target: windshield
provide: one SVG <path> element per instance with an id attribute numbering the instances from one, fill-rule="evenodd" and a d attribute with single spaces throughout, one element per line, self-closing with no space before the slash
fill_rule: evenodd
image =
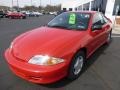
<path id="1" fill-rule="evenodd" d="M 86 30 L 88 27 L 89 22 L 90 18 L 90 14 L 86 13 L 82 13 L 78 12 L 74 13 L 76 12 L 66 12 L 64 13 L 63 13 L 56 17 L 51 21 L 48 23 L 48 27 L 63 28 L 67 29 L 80 30 Z"/>

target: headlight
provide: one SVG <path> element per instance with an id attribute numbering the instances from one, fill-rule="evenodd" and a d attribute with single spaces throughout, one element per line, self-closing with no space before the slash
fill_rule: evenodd
<path id="1" fill-rule="evenodd" d="M 64 62 L 64 60 L 59 58 L 50 57 L 46 55 L 47 56 L 37 55 L 33 57 L 27 62 L 31 64 L 42 65 L 53 65 L 58 64 Z"/>

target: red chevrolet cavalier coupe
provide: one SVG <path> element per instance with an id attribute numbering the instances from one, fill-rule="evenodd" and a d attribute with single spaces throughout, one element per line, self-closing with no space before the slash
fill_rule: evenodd
<path id="1" fill-rule="evenodd" d="M 19 36 L 12 42 L 10 46 L 5 52 L 5 57 L 8 63 L 11 70 L 18 76 L 22 78 L 31 82 L 37 83 L 44 84 L 52 83 L 61 79 L 67 76 L 70 79 L 74 80 L 74 79 L 78 78 L 82 71 L 85 63 L 85 60 L 90 57 L 89 56 L 93 54 L 93 52 L 101 46 L 106 43 L 109 43 L 111 39 L 111 35 L 112 27 L 111 21 L 102 14 L 98 12 L 92 11 L 90 12 L 87 11 L 83 12 L 66 12 L 61 14 L 53 19 L 53 20 L 49 22 L 47 26 L 41 27 L 31 31 L 25 33 Z"/>

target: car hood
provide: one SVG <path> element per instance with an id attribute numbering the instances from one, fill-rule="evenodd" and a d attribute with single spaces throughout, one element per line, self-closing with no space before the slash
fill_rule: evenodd
<path id="1" fill-rule="evenodd" d="M 41 27 L 23 34 L 17 37 L 13 42 L 13 49 L 12 47 L 13 54 L 14 56 L 22 60 L 28 61 L 31 58 L 36 55 L 46 55 L 58 57 L 61 57 L 61 54 L 66 50 L 68 50 L 72 48 L 73 46 L 74 45 L 78 43 L 81 38 L 85 35 L 85 31 L 79 31 L 67 30 L 55 28 L 43 27 Z"/>

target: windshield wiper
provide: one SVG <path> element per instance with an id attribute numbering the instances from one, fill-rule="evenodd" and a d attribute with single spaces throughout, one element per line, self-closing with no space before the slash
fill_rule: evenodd
<path id="1" fill-rule="evenodd" d="M 70 28 L 63 26 L 56 25 L 52 26 L 48 25 L 48 27 L 59 28 L 66 29 L 70 29 Z"/>

